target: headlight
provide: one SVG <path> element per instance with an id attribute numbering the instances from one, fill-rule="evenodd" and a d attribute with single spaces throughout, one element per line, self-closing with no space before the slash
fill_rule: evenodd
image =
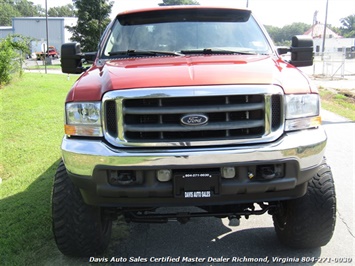
<path id="1" fill-rule="evenodd" d="M 302 95 L 304 94 L 300 95 L 288 95 L 284 98 L 286 98 L 286 119 L 291 119 L 304 117 L 315 116 L 319 115 L 319 96 L 316 94 L 308 94 Z"/>
<path id="2" fill-rule="evenodd" d="M 81 102 L 79 103 L 68 103 L 66 106 L 66 117 L 65 134 L 69 135 L 84 136 L 103 136 L 102 132 L 101 115 L 101 102 Z"/>
<path id="3" fill-rule="evenodd" d="M 289 95 L 285 96 L 286 104 L 286 118 L 285 131 L 291 131 L 304 129 L 317 127 L 321 125 L 321 119 L 319 115 L 320 113 L 320 100 L 318 94 L 304 94 L 300 95 Z"/>

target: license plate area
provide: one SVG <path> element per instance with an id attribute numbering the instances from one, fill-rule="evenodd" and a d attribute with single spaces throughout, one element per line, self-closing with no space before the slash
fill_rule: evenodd
<path id="1" fill-rule="evenodd" d="M 174 172 L 174 193 L 175 197 L 190 198 L 208 198 L 213 196 L 219 194 L 220 184 L 220 171 L 216 170 L 210 170 L 209 169 L 196 171 L 193 170 L 189 171 L 184 171 Z"/>

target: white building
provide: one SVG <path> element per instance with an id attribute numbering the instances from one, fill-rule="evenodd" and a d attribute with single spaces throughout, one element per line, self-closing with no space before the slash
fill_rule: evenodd
<path id="1" fill-rule="evenodd" d="M 0 27 L 0 38 L 4 38 L 9 34 L 20 34 L 24 36 L 32 38 L 34 40 L 32 43 L 32 52 L 37 52 L 41 51 L 42 44 L 47 42 L 46 33 L 46 17 L 16 17 L 18 18 L 13 18 L 12 27 Z M 48 43 L 50 46 L 54 46 L 60 49 L 61 45 L 67 42 L 69 42 L 72 35 L 66 28 L 66 26 L 75 26 L 77 23 L 77 18 L 69 17 L 48 17 Z"/>
<path id="2" fill-rule="evenodd" d="M 344 38 L 328 28 L 326 28 L 325 41 L 325 45 L 324 53 L 343 53 L 343 50 L 350 51 L 351 47 L 355 46 L 355 38 Z M 311 27 L 308 31 L 303 34 L 305 35 L 312 36 L 314 45 L 314 50 L 317 54 L 322 52 L 323 47 L 324 24 L 317 23 Z"/>
<path id="3" fill-rule="evenodd" d="M 5 26 L 1 26 L 0 29 L 0 39 L 5 38 L 7 35 L 12 33 L 12 27 Z"/>

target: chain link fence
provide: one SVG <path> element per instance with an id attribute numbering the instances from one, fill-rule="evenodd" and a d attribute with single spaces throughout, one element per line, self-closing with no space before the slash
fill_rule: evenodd
<path id="1" fill-rule="evenodd" d="M 315 55 L 313 68 L 312 73 L 314 77 L 320 76 L 331 79 L 342 79 L 346 78 L 350 76 L 355 76 L 355 52 L 344 48 L 340 51 L 331 53 L 317 54 Z"/>

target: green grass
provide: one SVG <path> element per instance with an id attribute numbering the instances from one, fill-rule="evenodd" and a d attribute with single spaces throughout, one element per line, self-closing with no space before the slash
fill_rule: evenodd
<path id="1" fill-rule="evenodd" d="M 88 258 L 81 258 L 77 259 L 66 257 L 59 252 L 56 246 L 51 229 L 51 192 L 54 175 L 61 156 L 60 149 L 61 140 L 63 135 L 63 125 L 64 103 L 66 95 L 77 77 L 73 76 L 67 81 L 67 75 L 25 73 L 22 78 L 16 79 L 9 85 L 0 89 L 0 140 L 1 144 L 0 153 L 0 265 L 84 265 L 88 265 Z M 116 255 L 115 244 L 127 235 L 127 227 L 123 222 L 115 223 L 109 248 L 105 255 L 108 257 Z"/>
<path id="2" fill-rule="evenodd" d="M 354 121 L 355 121 L 355 96 L 350 93 L 346 92 L 335 92 L 320 88 L 320 93 L 322 101 L 322 108 L 335 113 L 342 116 Z"/>
<path id="3" fill-rule="evenodd" d="M 3 145 L 2 150 L 2 158 L 1 162 L 4 172 L 0 174 L 5 181 L 9 178 L 22 178 L 18 175 L 28 174 L 28 168 L 39 171 L 36 173 L 42 173 L 44 169 L 39 167 L 45 162 L 53 162 L 53 158 L 58 159 L 60 156 L 59 147 L 63 131 L 63 110 L 65 97 L 74 80 L 68 81 L 66 76 L 62 75 L 52 75 L 30 74 L 26 73 L 23 78 L 6 87 L 0 91 L 2 102 L 2 113 L 0 119 L 2 127 L 1 136 Z M 2 188 L 0 195 L 5 191 Z"/>
<path id="4" fill-rule="evenodd" d="M 0 265 L 43 265 L 43 256 L 45 260 L 52 256 L 58 256 L 58 252 L 55 247 L 51 231 L 50 204 L 51 187 L 54 173 L 60 158 L 60 145 L 63 132 L 63 109 L 65 97 L 74 80 L 68 81 L 66 75 L 53 75 L 29 74 L 25 73 L 22 79 L 15 80 L 9 85 L 0 90 L 1 103 L 0 116 L 0 138 L 1 144 L 0 177 L 2 181 L 0 188 Z"/>
<path id="5" fill-rule="evenodd" d="M 41 60 L 38 64 L 39 65 L 30 66 L 24 68 L 27 70 L 45 70 L 45 66 L 43 65 L 42 64 Z M 47 69 L 54 69 L 61 70 L 61 65 L 46 65 Z"/>

